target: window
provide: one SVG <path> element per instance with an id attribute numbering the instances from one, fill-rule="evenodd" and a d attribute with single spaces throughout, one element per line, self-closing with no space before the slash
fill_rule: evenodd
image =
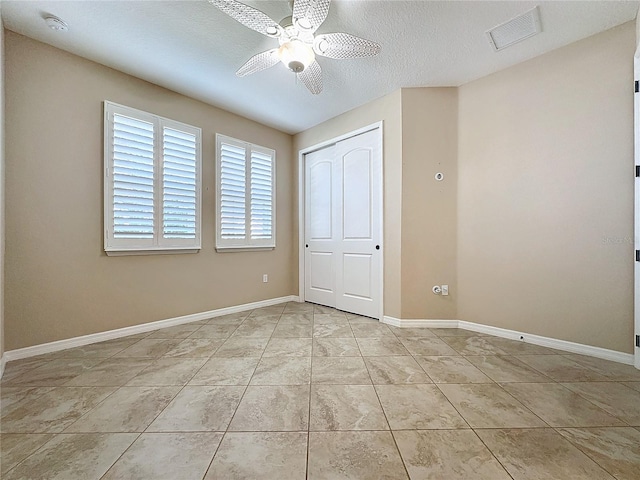
<path id="1" fill-rule="evenodd" d="M 104 102 L 105 130 L 104 184 L 105 204 L 104 226 L 105 232 L 104 248 L 108 255 L 129 254 L 195 252 L 200 248 L 201 132 L 198 128 L 109 102 Z"/>
<path id="2" fill-rule="evenodd" d="M 227 249 L 258 248 L 275 248 L 275 151 L 218 134 L 216 138 L 217 150 L 216 160 L 217 196 L 217 220 L 216 249 L 221 250 Z"/>

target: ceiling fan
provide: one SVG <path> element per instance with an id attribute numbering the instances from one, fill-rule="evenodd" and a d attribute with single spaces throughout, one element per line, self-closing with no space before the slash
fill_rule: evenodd
<path id="1" fill-rule="evenodd" d="M 269 37 L 278 39 L 280 47 L 260 53 L 250 58 L 236 73 L 240 77 L 255 73 L 271 67 L 280 62 L 295 73 L 312 94 L 319 94 L 323 89 L 321 68 L 316 59 L 316 55 L 334 59 L 343 59 L 373 56 L 380 52 L 380 44 L 346 33 L 332 33 L 315 35 L 316 31 L 326 18 L 331 0 L 293 0 L 292 15 L 285 18 L 279 23 L 273 20 L 263 12 L 235 0 L 209 0 L 209 2 L 234 19 L 245 26 Z"/>

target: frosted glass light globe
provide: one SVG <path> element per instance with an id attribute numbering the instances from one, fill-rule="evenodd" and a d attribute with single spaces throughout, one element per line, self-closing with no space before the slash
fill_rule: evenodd
<path id="1" fill-rule="evenodd" d="M 287 68 L 296 73 L 300 73 L 301 72 L 315 61 L 315 54 L 311 46 L 299 40 L 292 40 L 283 44 L 278 50 L 278 55 L 281 61 Z"/>

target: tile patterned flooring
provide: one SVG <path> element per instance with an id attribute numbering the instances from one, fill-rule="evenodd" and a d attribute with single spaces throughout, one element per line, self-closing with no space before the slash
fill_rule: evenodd
<path id="1" fill-rule="evenodd" d="M 310 304 L 289 303 L 192 323 L 9 363 L 1 383 L 1 477 L 7 480 L 24 479 L 144 479 L 198 480 L 207 479 L 492 479 L 640 479 L 640 371 L 628 366 L 457 329 L 393 328 L 369 319 Z"/>

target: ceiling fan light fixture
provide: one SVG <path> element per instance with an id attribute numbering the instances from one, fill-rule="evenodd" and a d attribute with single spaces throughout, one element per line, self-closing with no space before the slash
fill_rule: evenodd
<path id="1" fill-rule="evenodd" d="M 323 87 L 321 67 L 315 55 L 335 59 L 345 59 L 365 57 L 376 55 L 380 52 L 380 44 L 346 33 L 333 33 L 316 35 L 316 31 L 323 23 L 327 17 L 331 0 L 292 0 L 292 15 L 285 17 L 278 23 L 262 11 L 236 0 L 209 0 L 209 2 L 226 14 L 243 25 L 261 34 L 278 39 L 280 47 L 271 49 L 254 55 L 236 72 L 236 76 L 243 77 L 270 68 L 281 62 L 290 70 L 295 73 L 297 77 L 312 94 L 316 95 L 322 93 Z"/>
<path id="2" fill-rule="evenodd" d="M 311 46 L 299 40 L 292 40 L 282 44 L 278 50 L 278 56 L 283 64 L 290 70 L 296 73 L 300 73 L 315 61 L 315 54 Z"/>

